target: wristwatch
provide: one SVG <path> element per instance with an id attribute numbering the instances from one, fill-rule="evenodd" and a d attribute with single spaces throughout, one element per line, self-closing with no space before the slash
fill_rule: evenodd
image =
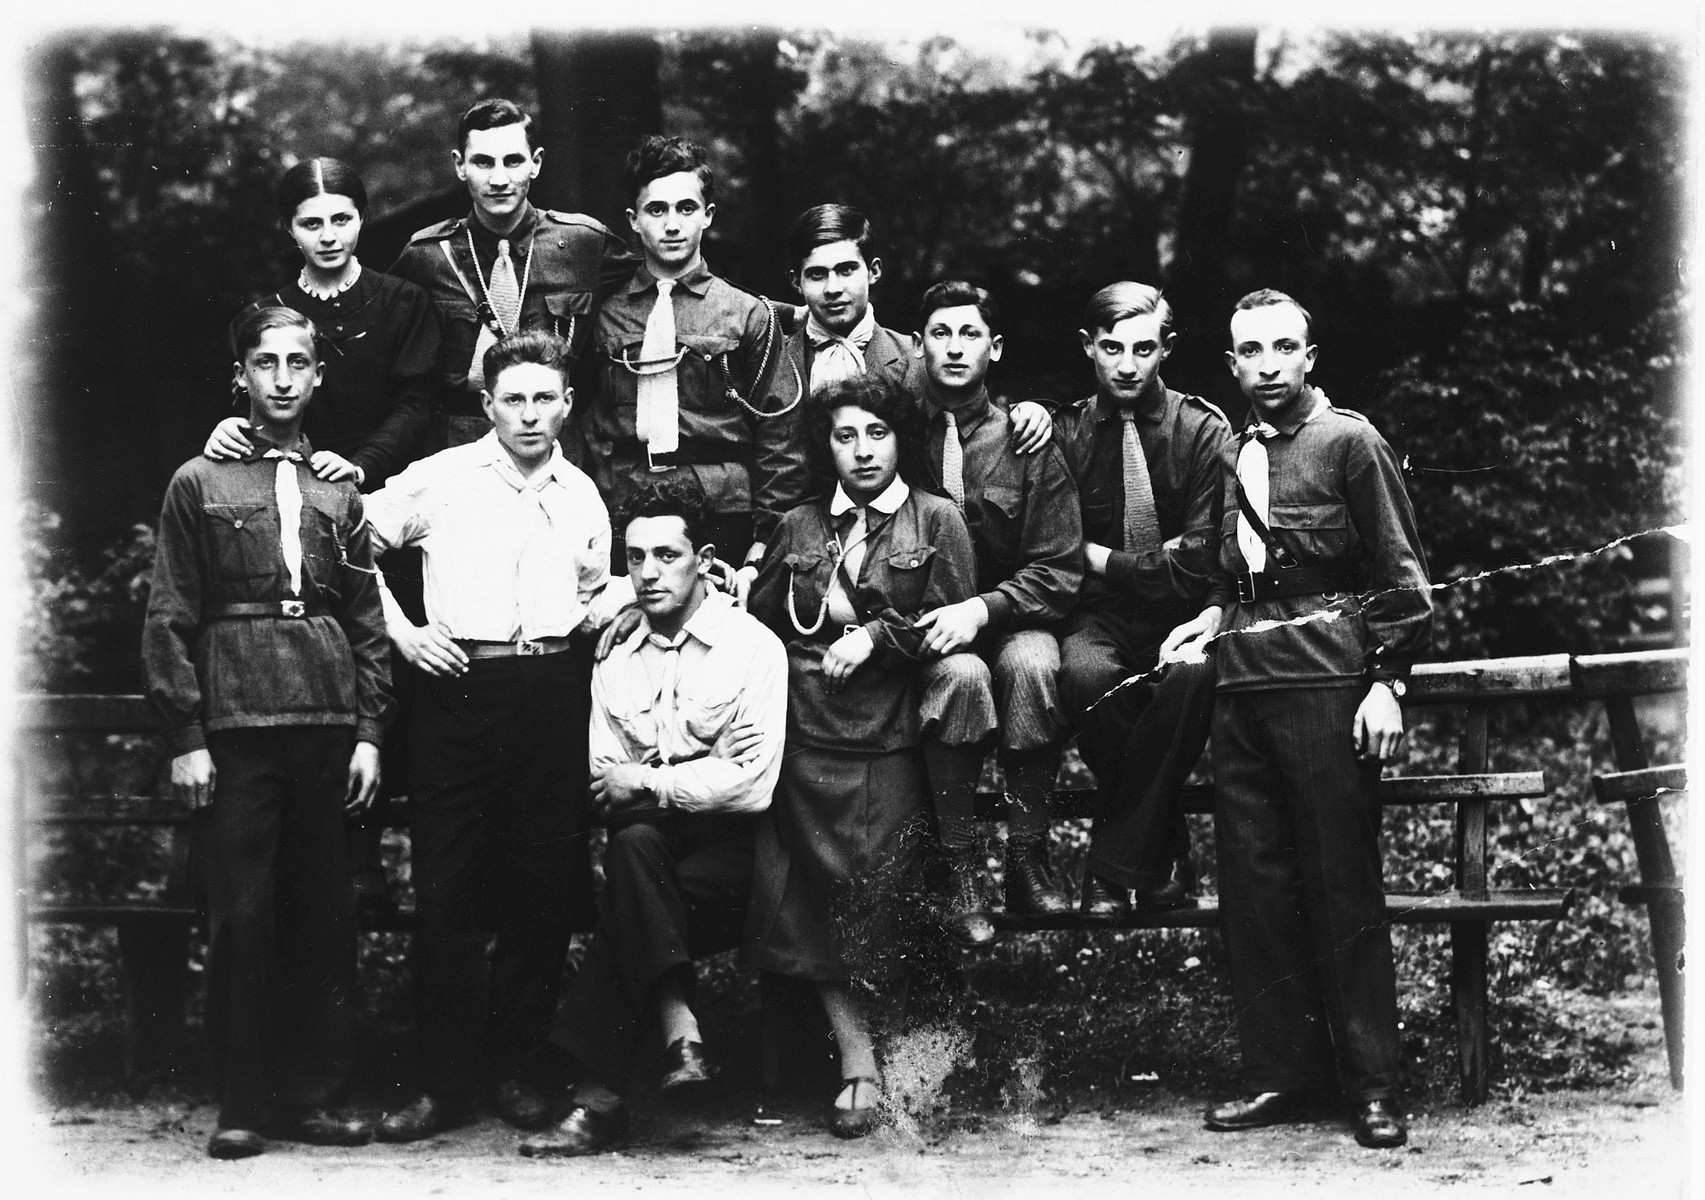
<path id="1" fill-rule="evenodd" d="M 1406 681 L 1400 678 L 1377 680 L 1373 682 L 1382 683 L 1387 686 L 1393 696 L 1400 700 L 1406 696 L 1408 689 Z"/>

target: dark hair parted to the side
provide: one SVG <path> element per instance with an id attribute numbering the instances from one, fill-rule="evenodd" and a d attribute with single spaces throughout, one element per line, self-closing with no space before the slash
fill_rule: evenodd
<path id="1" fill-rule="evenodd" d="M 1268 288 L 1251 292 L 1240 299 L 1234 306 L 1234 312 L 1287 304 L 1297 309 L 1304 319 L 1305 327 L 1305 338 L 1311 337 L 1312 319 L 1307 309 L 1292 297 L 1278 290 Z"/>
<path id="2" fill-rule="evenodd" d="M 1173 313 L 1161 290 L 1152 286 L 1132 281 L 1121 281 L 1106 286 L 1092 296 L 1086 307 L 1083 320 L 1083 330 L 1092 335 L 1100 331 L 1111 331 L 1116 324 L 1131 317 L 1148 315 L 1158 311 L 1161 315 L 1159 334 L 1163 341 L 1172 331 Z"/>
<path id="3" fill-rule="evenodd" d="M 282 306 L 266 306 L 252 309 L 240 315 L 232 331 L 232 346 L 238 362 L 246 359 L 247 353 L 257 347 L 266 332 L 276 329 L 297 328 L 306 333 L 315 361 L 319 361 L 317 342 L 318 332 L 312 321 L 297 310 Z"/>
<path id="4" fill-rule="evenodd" d="M 829 443 L 834 415 L 841 408 L 856 407 L 865 410 L 889 425 L 898 441 L 898 468 L 900 477 L 915 487 L 925 480 L 926 429 L 920 407 L 910 395 L 882 375 L 866 374 L 835 381 L 814 392 L 806 402 L 803 419 L 806 461 L 820 495 L 832 492 L 838 480 Z"/>
<path id="5" fill-rule="evenodd" d="M 677 173 L 690 171 L 697 174 L 706 205 L 713 201 L 714 187 L 714 173 L 708 165 L 708 153 L 700 143 L 678 136 L 648 135 L 641 139 L 625 160 L 625 175 L 630 202 L 636 201 L 640 192 L 653 180 Z"/>
<path id="6" fill-rule="evenodd" d="M 477 102 L 464 113 L 458 122 L 455 147 L 459 151 L 465 149 L 469 132 L 518 124 L 522 126 L 530 152 L 539 149 L 534 133 L 532 117 L 510 100 L 494 98 Z"/>
<path id="7" fill-rule="evenodd" d="M 863 212 L 850 206 L 830 203 L 818 205 L 804 211 L 793 223 L 786 237 L 785 246 L 790 271 L 797 276 L 806 258 L 818 247 L 843 241 L 853 241 L 868 267 L 873 257 L 871 224 Z"/>
<path id="8" fill-rule="evenodd" d="M 487 350 L 483 360 L 484 377 L 488 392 L 495 385 L 502 371 L 522 363 L 533 363 L 556 369 L 567 388 L 572 362 L 569 345 L 564 339 L 549 330 L 533 329 L 520 331 L 498 340 Z"/>
<path id="9" fill-rule="evenodd" d="M 985 289 L 961 280 L 943 280 L 927 289 L 920 304 L 916 328 L 921 334 L 934 313 L 943 308 L 975 305 L 993 336 L 1001 333 L 999 308 L 990 292 Z"/>
<path id="10" fill-rule="evenodd" d="M 695 552 L 712 543 L 711 530 L 712 517 L 701 487 L 690 477 L 672 477 L 645 484 L 617 509 L 615 527 L 624 534 L 635 519 L 670 516 L 681 517 L 688 539 Z"/>
<path id="11" fill-rule="evenodd" d="M 303 201 L 322 194 L 339 195 L 349 199 L 364 220 L 368 212 L 368 196 L 362 180 L 355 170 L 341 160 L 327 157 L 317 157 L 304 160 L 289 168 L 279 180 L 276 193 L 277 210 L 281 223 L 289 227 L 298 207 Z"/>

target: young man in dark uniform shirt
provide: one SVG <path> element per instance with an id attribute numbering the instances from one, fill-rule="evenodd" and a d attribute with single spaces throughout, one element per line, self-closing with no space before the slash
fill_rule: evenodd
<path id="1" fill-rule="evenodd" d="M 629 221 L 643 248 L 643 265 L 609 297 L 598 313 L 594 338 L 594 393 L 575 427 L 585 442 L 589 469 L 608 503 L 619 507 L 647 483 L 684 477 L 698 486 L 711 513 L 712 535 L 722 560 L 736 567 L 756 563 L 780 516 L 806 497 L 806 473 L 795 446 L 796 407 L 769 411 L 760 406 L 782 342 L 779 323 L 770 304 L 710 273 L 702 254 L 701 241 L 715 214 L 714 177 L 701 146 L 684 138 L 648 136 L 628 155 Z"/>
<path id="2" fill-rule="evenodd" d="M 534 139 L 532 119 L 509 100 L 493 99 L 474 104 L 460 119 L 452 157 L 458 178 L 466 184 L 473 204 L 470 216 L 444 221 L 416 232 L 389 273 L 424 287 L 437 306 L 442 325 L 437 402 L 446 420 L 433 449 L 475 441 L 492 427 L 482 410 L 482 356 L 495 340 L 522 329 L 546 329 L 567 340 L 577 362 L 590 346 L 593 318 L 599 301 L 632 273 L 638 262 L 620 238 L 592 217 L 534 208 L 527 195 L 542 165 L 543 152 Z"/>
<path id="3" fill-rule="evenodd" d="M 342 811 L 370 805 L 379 783 L 379 743 L 389 704 L 389 657 L 362 503 L 353 483 L 323 481 L 307 464 L 314 452 L 300 429 L 321 373 L 312 323 L 289 308 L 249 311 L 234 330 L 238 383 L 248 392 L 253 450 L 237 462 L 194 459 L 175 473 L 165 497 L 142 645 L 144 674 L 172 750 L 173 792 L 194 806 L 198 851 L 205 860 L 208 928 L 208 1038 L 214 1061 L 221 1112 L 207 1151 L 215 1158 L 240 1158 L 263 1152 L 263 1128 L 300 1141 L 344 1145 L 366 1142 L 372 1129 L 327 1111 L 347 1086 L 352 1065 L 356 926 Z"/>
<path id="4" fill-rule="evenodd" d="M 1219 676 L 1212 731 L 1222 918 L 1247 1081 L 1252 1094 L 1208 1109 L 1207 1127 L 1229 1132 L 1297 1119 L 1318 1091 L 1337 1082 L 1355 1106 L 1354 1135 L 1365 1147 L 1401 1146 L 1408 1134 L 1398 1101 L 1399 1045 L 1394 965 L 1384 910 L 1378 830 L 1380 766 L 1395 756 L 1403 735 L 1402 697 L 1411 663 L 1427 649 L 1431 625 L 1430 589 L 1413 513 L 1394 452 L 1365 417 L 1334 407 L 1305 380 L 1316 359 L 1307 312 L 1285 294 L 1265 289 L 1242 298 L 1232 315 L 1229 365 L 1253 408 L 1227 488 L 1215 600 L 1238 596 L 1214 649 Z M 1168 638 L 1183 653 L 1218 632 L 1220 610 L 1216 604 Z"/>
<path id="5" fill-rule="evenodd" d="M 1079 337 L 1096 373 L 1097 392 L 1058 413 L 1059 438 L 1078 482 L 1087 576 L 1078 610 L 1069 620 L 1062 650 L 1062 693 L 1079 728 L 1082 755 L 1097 777 L 1099 793 L 1080 909 L 1088 917 L 1115 920 L 1127 910 L 1131 888 L 1146 907 L 1165 907 L 1184 901 L 1185 885 L 1174 877 L 1176 864 L 1188 862 L 1189 834 L 1176 795 L 1201 754 L 1208 733 L 1213 693 L 1212 669 L 1207 663 L 1169 663 L 1160 674 L 1108 693 L 1130 677 L 1155 671 L 1165 635 L 1203 608 L 1216 559 L 1224 470 L 1232 430 L 1224 415 L 1203 400 L 1167 389 L 1158 373 L 1173 343 L 1170 307 L 1154 287 L 1129 281 L 1111 284 L 1091 297 Z"/>
<path id="6" fill-rule="evenodd" d="M 991 402 L 986 385 L 988 368 L 1001 354 L 998 310 L 987 290 L 948 280 L 931 286 L 923 298 L 913 350 L 925 367 L 921 399 L 929 423 L 925 475 L 930 489 L 957 502 L 966 517 L 976 554 L 978 596 L 919 616 L 927 651 L 943 657 L 922 669 L 920 709 L 926 726 L 924 753 L 942 843 L 954 866 L 953 931 L 971 945 L 989 941 L 994 933 L 978 900 L 974 881 L 978 863 L 972 807 L 987 735 L 999 724 L 998 757 L 1009 781 L 1006 901 L 1011 912 L 1063 912 L 1067 901 L 1047 877 L 1043 840 L 1049 823 L 1046 801 L 1066 723 L 1058 692 L 1060 653 L 1055 631 L 1073 608 L 1082 582 L 1082 532 L 1075 489 L 1064 458 L 1055 444 L 1029 455 L 1014 450 L 1008 413 Z"/>

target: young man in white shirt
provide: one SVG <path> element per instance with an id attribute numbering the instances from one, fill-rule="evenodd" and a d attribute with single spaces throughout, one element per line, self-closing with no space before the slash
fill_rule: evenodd
<path id="1" fill-rule="evenodd" d="M 783 645 L 765 626 L 707 583 L 718 549 L 709 539 L 711 517 L 697 489 L 679 480 L 651 485 L 635 494 L 621 514 L 629 576 L 643 620 L 594 670 L 590 732 L 593 801 L 609 827 L 599 931 L 565 1001 L 552 1040 L 584 1069 L 572 1109 L 554 1128 L 520 1143 L 526 1156 L 587 1154 L 627 1140 L 630 1122 L 622 1096 L 642 1029 L 655 1019 L 665 1048 L 662 1090 L 678 1090 L 714 1077 L 690 1004 L 694 959 L 735 947 L 743 927 L 752 866 L 755 815 L 768 807 L 780 768 L 787 709 L 787 663 Z"/>
<path id="2" fill-rule="evenodd" d="M 484 356 L 484 407 L 495 428 L 476 442 L 449 449 L 409 466 L 368 499 L 367 515 L 377 549 L 416 544 L 423 550 L 427 625 L 416 627 L 385 592 L 387 632 L 409 663 L 422 672 L 411 728 L 412 875 L 417 897 L 414 955 L 425 1094 L 380 1122 L 381 1140 L 414 1141 L 471 1119 L 476 1089 L 490 1077 L 500 1115 L 520 1128 L 542 1128 L 550 1116 L 536 1077 L 552 1022 L 571 933 L 594 925 L 587 776 L 588 669 L 585 642 L 574 635 L 599 623 L 592 612 L 609 583 L 610 524 L 592 480 L 563 458 L 557 439 L 572 404 L 568 344 L 549 331 L 529 330 L 498 341 Z M 497 932 L 489 970 L 489 1005 L 484 1005 L 487 930 Z"/>

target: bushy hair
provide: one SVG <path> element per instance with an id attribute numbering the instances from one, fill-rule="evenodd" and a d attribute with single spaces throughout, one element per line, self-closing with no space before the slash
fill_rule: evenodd
<path id="1" fill-rule="evenodd" d="M 711 204 L 714 192 L 714 174 L 708 164 L 708 154 L 704 147 L 695 141 L 679 136 L 646 135 L 626 157 L 625 175 L 630 202 L 636 201 L 641 191 L 653 180 L 689 170 L 698 176 L 705 204 Z"/>
<path id="2" fill-rule="evenodd" d="M 1290 295 L 1271 288 L 1257 290 L 1242 297 L 1234 306 L 1234 312 L 1287 304 L 1296 308 L 1305 321 L 1305 340 L 1311 337 L 1312 318 L 1307 310 Z"/>
<path id="3" fill-rule="evenodd" d="M 313 322 L 303 314 L 292 308 L 274 305 L 251 308 L 239 316 L 231 332 L 232 346 L 236 359 L 240 362 L 246 358 L 247 353 L 259 345 L 262 338 L 269 330 L 290 328 L 299 329 L 307 334 L 315 361 L 320 361 L 317 343 L 318 332 Z"/>
<path id="4" fill-rule="evenodd" d="M 975 305 L 989 329 L 991 336 L 1001 334 L 1000 311 L 991 293 L 985 289 L 961 280 L 944 280 L 932 285 L 925 293 L 920 304 L 916 328 L 921 334 L 934 313 L 943 308 Z"/>
<path id="5" fill-rule="evenodd" d="M 820 495 L 832 492 L 838 480 L 829 440 L 835 412 L 848 406 L 863 409 L 888 424 L 898 440 L 899 476 L 916 487 L 925 479 L 923 468 L 926 450 L 925 424 L 919 404 L 907 393 L 882 375 L 862 374 L 833 382 L 814 392 L 806 402 L 803 420 L 807 464 Z"/>
<path id="6" fill-rule="evenodd" d="M 322 194 L 340 195 L 349 199 L 364 220 L 369 208 L 368 196 L 363 181 L 355 170 L 342 160 L 328 157 L 314 157 L 297 163 L 286 171 L 277 184 L 276 199 L 279 218 L 282 224 L 289 226 L 299 206 L 303 201 Z"/>
<path id="7" fill-rule="evenodd" d="M 523 363 L 534 363 L 555 369 L 567 387 L 572 362 L 569 345 L 564 339 L 549 330 L 532 329 L 516 332 L 500 339 L 487 350 L 483 360 L 484 376 L 488 392 L 505 369 Z"/>
<path id="8" fill-rule="evenodd" d="M 785 245 L 791 272 L 797 275 L 807 257 L 817 247 L 843 241 L 853 241 L 867 266 L 873 259 L 871 223 L 863 212 L 851 206 L 831 203 L 814 206 L 800 213 L 786 235 Z"/>
<path id="9" fill-rule="evenodd" d="M 469 132 L 518 124 L 522 126 L 530 152 L 540 148 L 535 137 L 533 118 L 513 102 L 506 99 L 494 98 L 477 102 L 462 114 L 457 126 L 455 148 L 459 151 L 465 150 Z"/>
<path id="10" fill-rule="evenodd" d="M 1135 316 L 1145 316 L 1158 311 L 1161 315 L 1159 335 L 1162 341 L 1172 331 L 1173 313 L 1159 288 L 1132 281 L 1121 281 L 1106 286 L 1093 295 L 1086 306 L 1083 321 L 1083 330 L 1092 335 L 1101 330 L 1110 331 L 1119 322 Z"/>
<path id="11" fill-rule="evenodd" d="M 695 552 L 714 541 L 711 535 L 711 514 L 701 487 L 691 477 L 675 476 L 646 484 L 633 494 L 618 509 L 615 526 L 624 533 L 633 520 L 640 518 L 675 516 L 682 518 L 690 542 Z"/>

